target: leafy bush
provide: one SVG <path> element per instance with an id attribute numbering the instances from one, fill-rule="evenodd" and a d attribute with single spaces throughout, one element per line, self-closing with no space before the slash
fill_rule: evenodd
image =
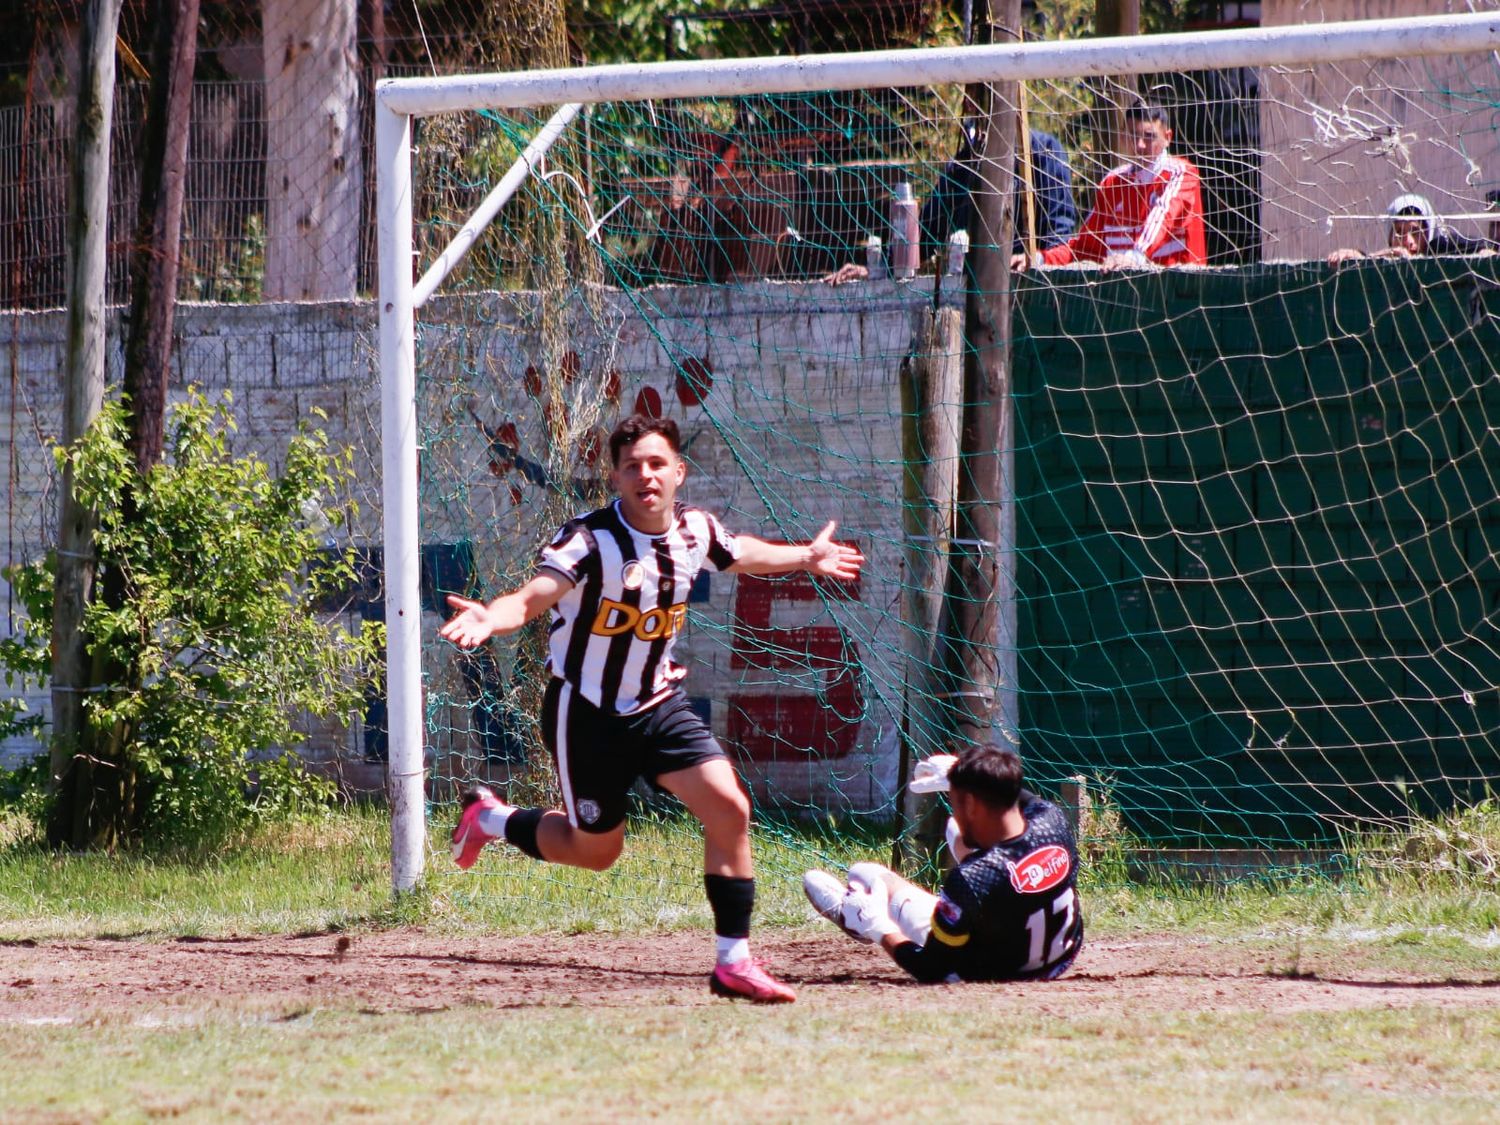
<path id="1" fill-rule="evenodd" d="M 270 810 L 328 799 L 333 783 L 313 776 L 287 750 L 304 740 L 297 715 L 348 715 L 358 710 L 377 664 L 379 633 L 367 626 L 358 634 L 320 620 L 316 608 L 329 594 L 354 585 L 350 554 L 321 551 L 320 536 L 354 513 L 346 491 L 353 472 L 349 451 L 330 451 L 325 434 L 304 422 L 289 443 L 279 476 L 256 456 L 232 457 L 229 438 L 234 428 L 228 395 L 214 405 L 194 388 L 168 419 L 168 443 L 163 462 L 139 476 L 127 445 L 127 415 L 121 403 L 110 402 L 80 442 L 58 453 L 59 468 L 71 467 L 81 502 L 95 513 L 99 580 L 82 622 L 90 655 L 105 680 L 91 689 L 86 710 L 95 756 L 128 780 L 120 808 L 102 810 L 115 821 L 97 842 L 213 843 Z M 44 671 L 52 605 L 51 559 L 8 571 L 31 622 L 0 660 L 19 673 Z M 67 792 L 62 799 L 95 800 L 96 794 Z"/>

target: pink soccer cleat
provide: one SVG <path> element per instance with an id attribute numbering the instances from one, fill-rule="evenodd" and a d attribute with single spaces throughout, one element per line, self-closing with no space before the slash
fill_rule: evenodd
<path id="1" fill-rule="evenodd" d="M 731 964 L 717 964 L 710 979 L 710 990 L 715 995 L 730 998 L 742 998 L 761 1003 L 788 1003 L 797 999 L 793 989 L 772 977 L 766 970 L 764 963 L 755 958 L 746 958 Z"/>
<path id="2" fill-rule="evenodd" d="M 476 785 L 467 790 L 462 797 L 463 811 L 451 837 L 451 854 L 456 865 L 463 870 L 472 867 L 485 844 L 496 838 L 485 833 L 478 823 L 481 813 L 490 809 L 507 809 L 507 805 L 494 795 L 487 787 Z"/>

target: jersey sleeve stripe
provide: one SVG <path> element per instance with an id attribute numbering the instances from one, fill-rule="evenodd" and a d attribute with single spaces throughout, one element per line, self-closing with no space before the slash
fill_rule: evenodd
<path id="1" fill-rule="evenodd" d="M 960 948 L 969 942 L 971 935 L 967 933 L 959 934 L 952 933 L 943 928 L 935 915 L 929 936 L 943 944 L 955 948 Z"/>
<path id="2" fill-rule="evenodd" d="M 563 529 L 555 540 L 540 552 L 538 559 L 538 567 L 548 567 L 555 570 L 576 584 L 580 581 L 582 570 L 592 550 L 591 535 L 582 526 L 570 525 Z"/>
<path id="3" fill-rule="evenodd" d="M 706 540 L 705 561 L 717 571 L 721 572 L 729 569 L 738 559 L 740 552 L 736 537 L 727 531 L 719 520 L 711 514 L 700 510 L 693 510 L 692 514 L 702 521 L 704 529 L 703 533 Z"/>
<path id="4" fill-rule="evenodd" d="M 1170 173 L 1167 182 L 1157 203 L 1148 214 L 1141 233 L 1134 246 L 1143 254 L 1148 253 L 1152 244 L 1160 235 L 1174 198 L 1181 192 L 1185 178 L 1185 165 L 1175 161 L 1169 164 Z"/>
<path id="5" fill-rule="evenodd" d="M 577 593 L 576 616 L 571 623 L 563 656 L 564 667 L 552 671 L 573 684 L 578 683 L 588 646 L 592 621 L 598 610 L 601 584 L 597 579 L 599 560 L 596 541 L 592 531 L 587 531 L 587 537 L 591 549 L 579 569 L 580 573 L 575 585 Z M 591 575 L 596 580 L 586 581 Z"/>

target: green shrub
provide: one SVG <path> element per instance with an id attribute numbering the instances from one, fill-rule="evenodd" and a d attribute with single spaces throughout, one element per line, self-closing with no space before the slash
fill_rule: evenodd
<path id="1" fill-rule="evenodd" d="M 231 456 L 229 396 L 214 404 L 193 389 L 169 417 L 166 455 L 142 477 L 127 446 L 127 415 L 121 403 L 111 401 L 78 444 L 58 452 L 59 468 L 71 468 L 80 501 L 95 514 L 99 577 L 82 622 L 89 653 L 104 682 L 92 685 L 85 708 L 94 757 L 129 783 L 116 783 L 120 805 L 91 810 L 90 816 L 115 821 L 90 837 L 93 843 L 212 844 L 271 811 L 327 800 L 333 788 L 286 752 L 306 737 L 296 727 L 299 714 L 348 715 L 360 708 L 376 663 L 380 633 L 367 627 L 358 634 L 320 620 L 317 608 L 331 593 L 354 585 L 351 555 L 324 551 L 323 535 L 353 514 L 351 453 L 330 450 L 325 434 L 305 422 L 290 440 L 279 476 L 256 456 Z M 44 673 L 52 607 L 53 561 L 47 558 L 6 572 L 28 612 L 29 623 L 0 658 L 18 676 Z M 35 770 L 12 777 L 13 800 L 25 800 L 43 779 Z M 97 793 L 62 787 L 60 800 L 99 802 Z"/>

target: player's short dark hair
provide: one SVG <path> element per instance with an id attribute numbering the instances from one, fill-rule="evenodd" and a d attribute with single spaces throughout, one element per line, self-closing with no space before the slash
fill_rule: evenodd
<path id="1" fill-rule="evenodd" d="M 957 761 L 948 772 L 949 786 L 955 790 L 961 790 L 1002 811 L 1013 807 L 1017 802 L 1023 782 L 1023 770 L 1019 755 L 1011 749 L 990 743 L 967 746 L 959 752 Z"/>
<path id="2" fill-rule="evenodd" d="M 610 435 L 609 448 L 612 464 L 618 466 L 622 450 L 651 434 L 657 434 L 663 437 L 676 455 L 681 453 L 680 433 L 677 423 L 671 418 L 659 417 L 655 418 L 636 412 L 622 420 Z"/>
<path id="3" fill-rule="evenodd" d="M 1172 128 L 1169 110 L 1159 103 L 1143 101 L 1128 106 L 1125 111 L 1125 120 L 1128 126 L 1141 121 L 1149 121 L 1159 123 L 1165 131 Z"/>

